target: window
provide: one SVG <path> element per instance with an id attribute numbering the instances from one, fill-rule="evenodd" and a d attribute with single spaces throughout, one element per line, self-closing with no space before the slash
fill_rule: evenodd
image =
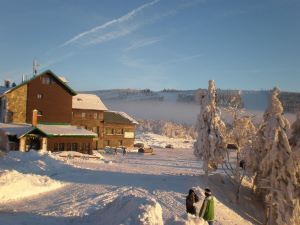
<path id="1" fill-rule="evenodd" d="M 42 116 L 43 115 L 42 111 L 38 111 L 38 116 Z"/>
<path id="2" fill-rule="evenodd" d="M 97 133 L 97 127 L 92 127 L 92 131 L 95 133 Z"/>
<path id="3" fill-rule="evenodd" d="M 78 144 L 76 143 L 72 143 L 72 151 L 77 151 L 78 149 Z"/>
<path id="4" fill-rule="evenodd" d="M 63 146 L 65 146 L 64 143 L 59 143 L 59 151 L 64 151 L 65 147 Z"/>
<path id="5" fill-rule="evenodd" d="M 97 134 L 100 135 L 100 128 L 101 127 L 97 126 Z"/>
<path id="6" fill-rule="evenodd" d="M 123 146 L 123 141 L 121 140 L 119 140 L 119 146 Z"/>
<path id="7" fill-rule="evenodd" d="M 115 134 L 119 135 L 123 134 L 123 129 L 118 128 L 118 129 L 115 130 Z"/>
<path id="8" fill-rule="evenodd" d="M 104 145 L 106 146 L 110 146 L 110 141 L 108 140 L 104 140 Z"/>
<path id="9" fill-rule="evenodd" d="M 54 151 L 58 151 L 58 144 L 56 143 L 54 143 L 54 150 L 53 148 Z"/>
<path id="10" fill-rule="evenodd" d="M 50 77 L 42 77 L 42 84 L 48 85 L 52 82 L 51 81 Z"/>
<path id="11" fill-rule="evenodd" d="M 85 151 L 86 149 L 86 144 L 84 143 L 82 143 L 82 150 Z"/>
<path id="12" fill-rule="evenodd" d="M 43 94 L 38 93 L 37 95 L 37 99 L 42 99 L 43 98 Z"/>
<path id="13" fill-rule="evenodd" d="M 106 128 L 106 130 L 105 130 L 107 135 L 111 135 L 114 134 L 114 129 L 110 128 Z"/>
<path id="14" fill-rule="evenodd" d="M 94 114 L 94 119 L 97 119 L 98 117 L 98 113 L 94 113 L 93 116 Z"/>
<path id="15" fill-rule="evenodd" d="M 67 150 L 70 151 L 71 151 L 71 143 L 67 143 Z"/>
<path id="16" fill-rule="evenodd" d="M 82 112 L 81 117 L 84 118 L 86 117 L 86 113 L 84 112 Z"/>

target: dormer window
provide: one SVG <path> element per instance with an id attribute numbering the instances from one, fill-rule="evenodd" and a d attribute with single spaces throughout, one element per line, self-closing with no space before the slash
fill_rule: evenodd
<path id="1" fill-rule="evenodd" d="M 49 85 L 50 85 L 51 81 L 52 80 L 48 77 L 42 77 L 42 84 Z"/>

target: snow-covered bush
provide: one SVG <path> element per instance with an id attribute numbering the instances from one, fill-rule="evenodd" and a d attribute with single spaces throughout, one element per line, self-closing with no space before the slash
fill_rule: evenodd
<path id="1" fill-rule="evenodd" d="M 216 168 L 216 166 L 224 157 L 224 134 L 226 129 L 224 123 L 221 119 L 220 115 L 220 111 L 216 104 L 216 90 L 215 83 L 212 79 L 209 82 L 208 92 L 204 94 L 205 93 L 199 93 L 199 97 L 201 108 L 200 113 L 197 119 L 196 128 L 198 135 L 196 143 L 194 145 L 194 155 L 199 158 L 203 160 L 203 168 L 207 177 L 209 168 Z"/>

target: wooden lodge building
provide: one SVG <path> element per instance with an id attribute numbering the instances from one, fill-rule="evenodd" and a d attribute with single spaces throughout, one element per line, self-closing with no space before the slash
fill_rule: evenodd
<path id="1" fill-rule="evenodd" d="M 103 148 L 105 146 L 104 142 L 105 132 L 105 113 L 107 109 L 98 96 L 89 94 L 78 94 L 68 86 L 65 80 L 59 77 L 49 70 L 48 70 L 14 87 L 0 88 L 0 95 L 0 150 L 17 150 L 26 151 L 30 149 L 41 149 L 53 151 L 78 151 L 84 153 L 91 153 L 93 149 Z M 132 133 L 128 136 L 127 130 L 129 131 L 126 123 L 123 124 L 124 137 L 119 138 L 119 143 L 123 146 L 132 147 L 134 139 L 134 130 L 130 129 Z M 120 123 L 117 119 L 115 122 L 116 129 L 120 127 Z M 114 126 L 114 122 L 110 121 L 109 126 Z M 121 142 L 122 138 L 127 140 Z"/>
<path id="2" fill-rule="evenodd" d="M 122 146 L 129 147 L 133 147 L 134 142 L 135 138 L 135 129 L 138 122 L 134 119 L 125 113 L 124 112 L 110 111 L 105 111 L 104 114 L 104 146 L 102 147 L 109 146 L 117 147 Z"/>

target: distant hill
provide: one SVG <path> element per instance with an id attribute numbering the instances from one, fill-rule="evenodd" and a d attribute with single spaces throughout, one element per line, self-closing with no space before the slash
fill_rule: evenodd
<path id="1" fill-rule="evenodd" d="M 92 93 L 99 96 L 109 109 L 114 110 L 125 111 L 138 119 L 142 119 L 165 120 L 189 124 L 194 124 L 196 117 L 199 112 L 200 108 L 198 101 L 197 94 L 198 90 L 205 91 L 205 89 L 191 90 L 187 90 L 165 89 L 161 91 L 153 91 L 149 89 L 113 89 L 109 90 L 103 90 L 89 91 L 84 93 Z M 249 111 L 254 112 L 261 118 L 263 112 L 266 108 L 268 103 L 269 91 L 249 91 L 227 90 L 222 90 L 218 89 L 217 92 L 218 106 L 225 107 L 234 104 Z M 284 107 L 287 113 L 293 113 L 300 111 L 300 93 L 282 92 L 281 97 Z M 293 120 L 294 116 L 293 115 L 289 117 Z"/>

